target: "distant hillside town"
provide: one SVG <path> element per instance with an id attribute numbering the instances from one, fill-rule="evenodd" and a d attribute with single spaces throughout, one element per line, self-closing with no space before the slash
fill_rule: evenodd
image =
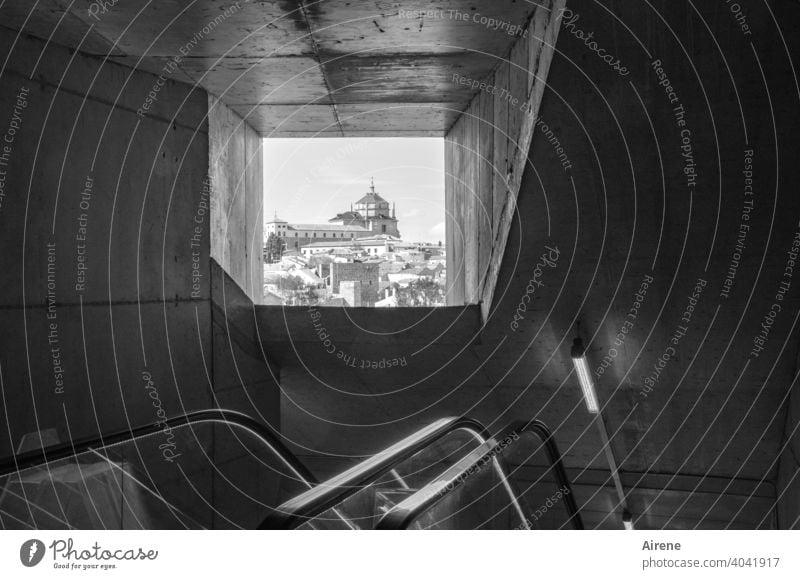
<path id="1" fill-rule="evenodd" d="M 402 241 L 394 208 L 377 192 L 373 181 L 368 192 L 346 211 L 337 215 L 324 224 L 296 224 L 280 219 L 276 213 L 265 224 L 264 263 L 264 304 L 269 305 L 303 305 L 371 307 L 445 306 L 446 250 L 442 243 L 410 243 Z"/>

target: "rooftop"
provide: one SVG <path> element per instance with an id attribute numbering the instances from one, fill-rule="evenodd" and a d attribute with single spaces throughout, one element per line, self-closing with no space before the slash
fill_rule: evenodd
<path id="1" fill-rule="evenodd" d="M 301 230 L 324 231 L 349 232 L 366 232 L 370 230 L 360 226 L 350 225 L 324 224 L 290 224 L 287 229 L 290 230 Z"/>
<path id="2" fill-rule="evenodd" d="M 354 243 L 350 241 L 331 241 L 329 242 L 317 242 L 308 244 L 303 247 L 306 248 L 317 248 L 324 247 L 328 248 L 351 247 Z"/>
<path id="3" fill-rule="evenodd" d="M 376 241 L 385 242 L 400 243 L 403 241 L 399 238 L 388 234 L 378 234 L 376 235 L 362 238 L 358 239 L 359 243 L 364 244 L 364 242 L 369 242 Z"/>
<path id="4" fill-rule="evenodd" d="M 328 241 L 316 242 L 305 245 L 304 247 L 326 247 L 330 248 L 343 247 L 351 247 L 355 245 L 364 246 L 384 246 L 388 240 L 384 239 L 366 238 L 359 238 L 361 239 L 338 241 Z"/>
<path id="5" fill-rule="evenodd" d="M 374 192 L 370 192 L 356 202 L 356 205 L 365 204 L 376 204 L 380 203 L 388 206 L 388 201 L 382 198 L 378 193 Z"/>
<path id="6" fill-rule="evenodd" d="M 359 220 L 363 219 L 361 215 L 357 212 L 353 211 L 346 211 L 346 212 L 338 214 L 333 218 L 328 221 L 336 221 L 341 220 L 350 221 Z"/>

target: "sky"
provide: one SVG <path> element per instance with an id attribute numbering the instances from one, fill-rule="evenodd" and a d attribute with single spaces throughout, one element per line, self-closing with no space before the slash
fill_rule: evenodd
<path id="1" fill-rule="evenodd" d="M 395 202 L 399 230 L 404 241 L 444 242 L 444 140 L 439 138 L 296 138 L 291 139 L 269 138 L 264 140 L 264 219 L 272 218 L 276 210 L 278 217 L 292 223 L 325 223 L 337 214 L 347 210 L 369 190 L 370 179 L 374 177 L 375 191 L 391 204 Z"/>

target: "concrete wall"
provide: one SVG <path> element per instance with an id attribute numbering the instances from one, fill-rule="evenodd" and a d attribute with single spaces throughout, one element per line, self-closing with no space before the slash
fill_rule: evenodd
<path id="1" fill-rule="evenodd" d="M 211 344 L 207 221 L 197 224 L 208 161 L 206 95 L 168 81 L 149 115 L 136 115 L 157 78 L 45 43 L 0 29 L 3 53 L 11 53 L 0 90 L 0 131 L 5 133 L 11 122 L 17 93 L 24 87 L 30 92 L 12 147 L 3 203 L 0 210 L 3 274 L 0 284 L 2 327 L 3 404 L 13 417 L 11 432 L 0 431 L 1 454 L 7 457 L 22 434 L 40 428 L 57 427 L 62 440 L 155 420 L 154 409 L 142 385 L 142 373 L 150 372 L 169 415 L 211 403 L 201 359 Z M 196 237 L 200 269 L 193 270 L 191 237 Z M 199 271 L 201 283 L 194 289 L 192 271 Z"/>
<path id="2" fill-rule="evenodd" d="M 0 141 L 2 193 L 0 208 L 0 241 L 3 274 L 0 278 L 0 413 L 8 427 L 0 428 L 0 457 L 13 455 L 23 434 L 53 428 L 63 442 L 159 421 L 158 411 L 169 416 L 217 405 L 242 410 L 278 427 L 278 393 L 268 363 L 257 345 L 248 293 L 261 286 L 260 276 L 260 142 L 252 129 L 230 114 L 223 120 L 233 130 L 228 143 L 219 138 L 209 145 L 209 99 L 204 91 L 166 79 L 148 111 L 141 108 L 159 78 L 0 28 L 0 48 L 9 58 L 0 83 Z M 202 525 L 227 525 L 207 506 L 216 502 L 225 513 L 226 494 L 208 463 L 209 452 L 231 466 L 245 454 L 244 445 L 222 448 L 210 426 L 190 434 L 186 429 L 174 438 L 179 459 L 163 460 L 156 445 L 141 452 L 158 460 L 147 460 L 150 479 L 167 495 L 172 494 Z M 212 263 L 211 239 L 235 282 Z M 219 134 L 225 109 L 211 105 L 212 125 Z M 222 150 L 210 170 L 220 189 L 208 190 L 209 158 Z M 190 474 L 197 492 L 187 492 L 182 473 Z M 225 237 L 212 230 L 225 217 Z M 247 239 L 254 239 L 258 252 L 248 253 Z M 230 468 L 228 474 L 241 473 L 242 468 Z"/>
<path id="3" fill-rule="evenodd" d="M 92 58 L 0 29 L 3 54 L 11 53 L 0 87 L 0 131 L 8 131 L 20 89 L 28 90 L 20 127 L 14 135 L 0 220 L 0 243 L 3 248 L 1 359 L 3 415 L 10 421 L 0 434 L 0 455 L 10 456 L 24 433 L 54 427 L 63 442 L 157 421 L 159 408 L 169 416 L 211 405 L 211 396 L 202 361 L 211 346 L 211 321 L 207 222 L 196 224 L 208 162 L 206 97 L 183 85 L 167 81 L 149 114 L 136 115 L 157 78 Z M 176 463 L 160 460 L 150 474 L 165 490 L 181 475 Z M 210 491 L 211 476 L 197 476 L 199 492 Z M 190 473 L 198 467 L 193 460 L 181 465 Z M 197 269 L 193 269 L 192 253 L 199 251 Z"/>
<path id="4" fill-rule="evenodd" d="M 211 254 L 243 289 L 252 300 L 259 301 L 262 295 L 263 257 L 263 190 L 261 138 L 250 125 L 218 99 L 209 94 L 209 130 L 211 178 L 215 193 L 212 208 Z"/>
<path id="5" fill-rule="evenodd" d="M 798 386 L 798 368 L 800 368 L 800 358 L 795 368 L 794 376 L 789 387 L 782 446 L 776 483 L 778 494 L 777 522 L 780 529 L 800 529 L 800 386 Z"/>
<path id="6" fill-rule="evenodd" d="M 240 286 L 213 260 L 211 266 L 212 289 L 211 324 L 212 335 L 213 363 L 209 370 L 213 375 L 213 401 L 216 406 L 240 411 L 270 426 L 276 431 L 281 431 L 279 380 L 280 370 L 260 346 L 253 303 Z M 293 481 L 281 464 L 250 437 L 226 427 L 215 427 L 215 441 L 213 452 L 215 469 L 213 482 L 215 511 L 213 521 L 214 528 L 255 528 L 265 515 L 265 505 L 275 505 L 300 491 L 300 485 Z"/>
<path id="7" fill-rule="evenodd" d="M 776 503 L 731 491 L 738 483 L 775 485 L 784 438 L 787 397 L 794 382 L 798 341 L 796 326 L 800 290 L 795 279 L 788 294 L 776 300 L 791 242 L 797 233 L 800 200 L 794 191 L 800 172 L 790 153 L 797 147 L 797 92 L 781 89 L 794 78 L 785 45 L 775 30 L 776 23 L 798 22 L 800 7 L 791 3 L 776 3 L 775 22 L 768 8 L 756 2 L 743 3 L 753 36 L 745 36 L 726 5 L 662 2 L 652 5 L 617 2 L 611 10 L 590 1 L 569 1 L 572 14 L 562 25 L 533 142 L 498 282 L 493 320 L 482 334 L 488 344 L 505 338 L 503 366 L 491 369 L 490 375 L 505 382 L 529 385 L 513 412 L 534 412 L 556 429 L 569 464 L 602 468 L 603 455 L 570 368 L 569 347 L 579 322 L 615 451 L 624 472 L 666 472 L 731 482 L 721 497 L 664 491 L 655 502 L 634 490 L 629 503 L 643 525 L 763 527 L 773 526 Z M 753 150 L 754 200 L 746 243 L 729 296 L 722 295 L 745 211 L 746 150 Z M 674 338 L 699 277 L 707 284 L 687 328 L 652 389 L 646 380 Z M 593 32 L 597 42 L 622 61 L 628 72 L 621 75 L 587 47 L 575 31 Z M 756 357 L 750 354 L 763 320 L 776 301 L 784 308 L 772 327 L 767 348 Z M 646 276 L 653 278 L 633 325 L 616 341 Z M 688 127 L 696 173 L 695 185 L 689 185 L 681 131 Z M 658 60 L 680 101 L 671 103 L 653 62 Z M 571 163 L 565 167 L 551 136 L 558 138 Z M 551 255 L 547 247 L 559 248 L 559 258 L 552 267 L 541 259 Z M 788 481 L 797 469 L 783 452 Z M 597 371 L 613 347 L 610 366 Z M 533 278 L 544 284 L 529 295 Z M 783 497 L 797 508 L 790 489 Z M 679 118 L 674 110 L 680 103 L 686 112 Z M 507 411 L 501 399 L 495 411 Z M 608 509 L 599 504 L 586 512 Z"/>
<path id="8" fill-rule="evenodd" d="M 272 354 L 280 368 L 282 432 L 306 465 L 322 480 L 364 458 L 382 450 L 407 435 L 441 417 L 469 413 L 488 420 L 489 426 L 499 428 L 488 415 L 477 414 L 478 404 L 486 393 L 486 377 L 477 369 L 486 359 L 479 359 L 469 347 L 475 341 L 480 329 L 480 310 L 476 305 L 459 308 L 348 308 L 262 307 L 258 311 L 258 326 L 264 349 Z"/>
<path id="9" fill-rule="evenodd" d="M 524 32 L 487 78 L 482 79 L 481 89 L 447 133 L 445 144 L 445 190 L 448 284 L 447 305 L 477 304 L 482 301 L 491 302 L 498 270 L 503 254 L 521 178 L 528 158 L 524 155 L 530 141 L 531 125 L 524 122 L 525 118 L 537 114 L 557 34 L 559 9 L 564 1 L 544 2 L 533 14 Z"/>

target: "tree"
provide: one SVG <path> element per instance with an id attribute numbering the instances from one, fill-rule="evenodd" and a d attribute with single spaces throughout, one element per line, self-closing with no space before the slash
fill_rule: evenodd
<path id="1" fill-rule="evenodd" d="M 422 306 L 427 307 L 439 305 L 443 305 L 443 294 L 439 286 L 431 280 L 426 278 L 423 278 L 409 283 L 407 287 L 399 287 L 397 292 L 398 304 L 399 307 L 407 307 Z"/>
<path id="2" fill-rule="evenodd" d="M 268 263 L 275 263 L 280 261 L 281 259 L 284 248 L 283 243 L 280 238 L 273 233 L 270 233 L 267 240 L 265 250 L 265 261 Z"/>
<path id="3" fill-rule="evenodd" d="M 281 277 L 279 286 L 282 291 L 290 291 L 294 292 L 305 289 L 305 285 L 302 279 L 296 276 L 292 275 L 286 275 Z"/>
<path id="4" fill-rule="evenodd" d="M 309 286 L 303 292 L 299 293 L 299 297 L 300 305 L 319 305 L 319 296 L 315 289 Z"/>

